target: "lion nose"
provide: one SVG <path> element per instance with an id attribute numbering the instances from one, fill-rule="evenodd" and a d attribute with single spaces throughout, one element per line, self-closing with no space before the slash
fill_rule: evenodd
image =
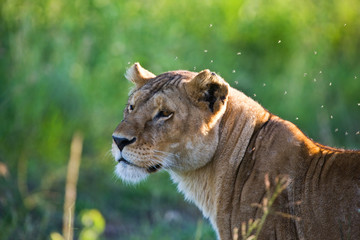
<path id="1" fill-rule="evenodd" d="M 118 147 L 121 152 L 124 148 L 126 146 L 135 142 L 136 140 L 136 138 L 134 138 L 130 140 L 126 138 L 124 138 L 118 137 L 113 135 L 112 137 L 115 143 Z"/>

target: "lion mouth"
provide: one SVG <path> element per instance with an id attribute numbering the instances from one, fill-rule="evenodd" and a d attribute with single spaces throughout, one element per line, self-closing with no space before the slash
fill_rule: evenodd
<path id="1" fill-rule="evenodd" d="M 147 171 L 150 173 L 153 173 L 159 170 L 160 168 L 161 170 L 162 165 L 161 164 L 157 164 L 148 168 L 147 167 Z"/>
<path id="2" fill-rule="evenodd" d="M 118 161 L 118 163 L 122 162 L 128 165 L 143 169 L 145 168 L 148 173 L 153 173 L 159 170 L 159 168 L 160 170 L 162 166 L 161 164 L 157 164 L 149 167 L 148 168 L 137 166 L 137 165 L 130 162 L 123 158 L 120 158 Z"/>

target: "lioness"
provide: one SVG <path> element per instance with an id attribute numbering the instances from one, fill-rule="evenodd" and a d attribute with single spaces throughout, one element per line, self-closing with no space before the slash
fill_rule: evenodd
<path id="1" fill-rule="evenodd" d="M 185 198 L 195 203 L 210 221 L 219 239 L 232 239 L 234 230 L 250 219 L 260 218 L 263 213 L 261 208 L 254 207 L 254 203 L 261 204 L 268 188 L 264 185 L 264 177 L 268 175 L 269 181 L 273 185 L 275 177 L 286 176 L 289 184 L 272 205 L 273 213 L 268 216 L 260 232 L 259 239 L 360 239 L 360 152 L 327 147 L 314 142 L 307 137 L 293 124 L 271 114 L 256 102 L 239 91 L 229 86 L 220 76 L 207 70 L 197 73 L 186 71 L 177 71 L 167 72 L 156 76 L 136 63 L 126 72 L 126 77 L 137 85 L 130 94 L 124 117 L 113 134 L 112 154 L 117 162 L 116 173 L 124 181 L 135 183 L 144 179 L 150 174 L 162 169 L 167 170 Z"/>

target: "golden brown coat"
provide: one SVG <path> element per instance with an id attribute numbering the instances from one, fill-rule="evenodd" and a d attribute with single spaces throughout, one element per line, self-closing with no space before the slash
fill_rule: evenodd
<path id="1" fill-rule="evenodd" d="M 117 162 L 116 173 L 125 181 L 136 183 L 146 178 L 149 174 L 161 169 L 167 170 L 187 199 L 195 203 L 212 224 L 219 239 L 232 239 L 234 228 L 241 228 L 241 223 L 253 219 L 260 218 L 263 213 L 260 208 L 253 206 L 261 203 L 266 193 L 264 179 L 266 174 L 273 187 L 276 177 L 286 177 L 288 185 L 275 201 L 272 212 L 267 219 L 260 233 L 259 239 L 360 239 L 360 152 L 325 147 L 309 139 L 293 124 L 269 113 L 255 101 L 229 86 L 222 78 L 208 70 L 197 73 L 185 71 L 173 71 L 156 76 L 135 63 L 127 72 L 127 78 L 135 83 L 137 87 L 130 93 L 128 105 L 124 112 L 124 119 L 115 130 L 112 152 Z"/>

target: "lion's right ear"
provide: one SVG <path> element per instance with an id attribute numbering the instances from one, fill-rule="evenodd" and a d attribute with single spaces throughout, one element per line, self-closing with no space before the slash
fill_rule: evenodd
<path id="1" fill-rule="evenodd" d="M 137 89 L 145 85 L 148 80 L 153 78 L 157 76 L 145 69 L 137 62 L 131 66 L 126 72 L 125 77 L 130 81 L 131 81 L 136 84 L 136 87 Z"/>
<path id="2" fill-rule="evenodd" d="M 228 93 L 228 89 L 229 85 L 219 76 L 212 72 L 207 69 L 202 71 L 192 79 L 188 82 L 187 82 L 185 87 L 188 94 L 194 101 L 198 103 L 199 106 L 202 106 L 208 109 L 212 112 L 215 113 L 219 111 L 222 105 L 224 105 L 227 99 Z"/>

